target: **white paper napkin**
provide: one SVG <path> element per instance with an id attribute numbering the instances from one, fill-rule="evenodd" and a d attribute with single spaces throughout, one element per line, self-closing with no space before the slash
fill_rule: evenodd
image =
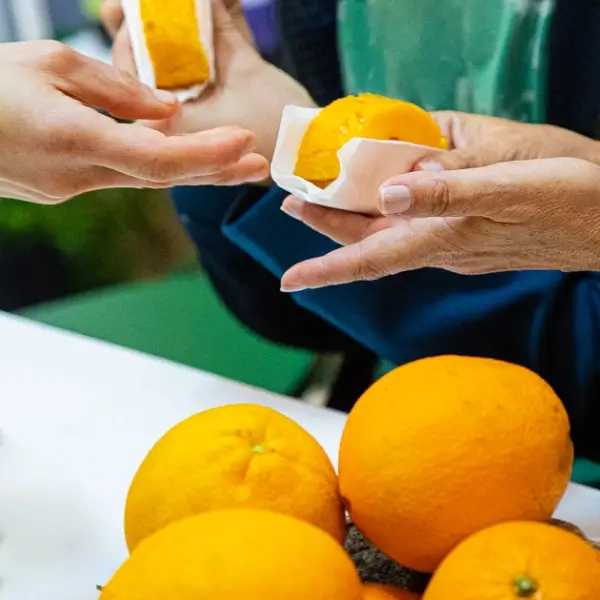
<path id="1" fill-rule="evenodd" d="M 410 172 L 416 163 L 425 157 L 444 151 L 433 148 L 399 141 L 384 141 L 356 138 L 347 143 L 338 153 L 341 169 L 339 178 L 324 190 L 311 183 L 293 174 L 301 143 L 308 126 L 321 109 L 310 109 L 293 106 L 286 106 L 283 113 L 271 169 L 271 177 L 278 186 L 303 200 L 329 207 L 368 214 L 378 214 L 377 202 L 380 185 L 393 176 Z"/>
<path id="2" fill-rule="evenodd" d="M 146 43 L 144 28 L 141 13 L 140 0 L 122 0 L 126 24 L 130 35 L 133 52 L 140 82 L 156 90 L 156 79 L 154 69 Z M 208 60 L 210 75 L 210 79 L 205 83 L 183 90 L 177 90 L 173 92 L 180 102 L 185 102 L 198 98 L 215 79 L 215 64 L 212 13 L 211 0 L 195 0 L 197 21 L 199 25 L 200 39 Z"/>

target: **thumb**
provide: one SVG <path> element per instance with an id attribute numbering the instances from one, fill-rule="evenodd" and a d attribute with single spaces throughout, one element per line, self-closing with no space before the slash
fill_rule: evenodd
<path id="1" fill-rule="evenodd" d="M 379 207 L 382 214 L 388 216 L 403 214 L 412 217 L 483 217 L 506 220 L 519 220 L 517 213 L 522 216 L 523 210 L 527 210 L 526 200 L 537 200 L 549 186 L 564 188 L 564 180 L 557 178 L 557 173 L 564 175 L 565 167 L 561 158 L 496 164 L 479 168 L 440 172 L 415 172 L 393 178 L 384 183 L 380 190 Z"/>
<path id="2" fill-rule="evenodd" d="M 212 14 L 214 27 L 216 35 L 214 43 L 218 46 L 224 43 L 228 45 L 249 47 L 250 45 L 240 30 L 236 21 L 244 13 L 241 13 L 241 6 L 236 0 L 229 10 L 222 0 L 212 0 Z M 217 56 L 220 51 L 217 50 Z"/>
<path id="3" fill-rule="evenodd" d="M 120 0 L 104 0 L 101 7 L 100 14 L 100 18 L 102 23 L 108 32 L 114 37 L 117 33 L 123 23 L 124 17 L 123 9 Z"/>
<path id="4" fill-rule="evenodd" d="M 178 102 L 172 94 L 161 90 L 153 90 L 139 82 L 133 75 L 67 49 L 62 51 L 62 55 L 50 71 L 51 81 L 55 88 L 87 105 L 107 111 L 116 118 L 132 120 L 141 119 L 164 119 L 174 114 L 178 107 Z"/>

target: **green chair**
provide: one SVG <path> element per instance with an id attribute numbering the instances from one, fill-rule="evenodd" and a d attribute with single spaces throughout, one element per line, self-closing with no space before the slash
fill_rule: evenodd
<path id="1" fill-rule="evenodd" d="M 238 322 L 222 304 L 206 277 L 197 272 L 192 274 L 178 274 L 159 281 L 122 285 L 23 310 L 21 314 L 36 321 L 167 359 L 281 394 L 298 395 L 309 375 L 316 360 L 313 354 L 276 345 L 261 339 Z"/>

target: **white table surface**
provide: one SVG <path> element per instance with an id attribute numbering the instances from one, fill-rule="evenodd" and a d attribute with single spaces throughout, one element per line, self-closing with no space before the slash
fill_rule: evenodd
<path id="1" fill-rule="evenodd" d="M 90 600 L 98 596 L 94 586 L 105 583 L 126 555 L 122 529 L 123 502 L 132 476 L 148 450 L 165 431 L 185 417 L 207 408 L 230 403 L 256 403 L 270 406 L 290 416 L 317 437 L 335 462 L 345 416 L 223 380 L 187 367 L 57 330 L 0 313 L 0 547 L 0 597 L 4 600 Z M 580 486 L 571 486 L 557 516 L 583 526 L 590 537 L 600 540 L 600 493 Z"/>

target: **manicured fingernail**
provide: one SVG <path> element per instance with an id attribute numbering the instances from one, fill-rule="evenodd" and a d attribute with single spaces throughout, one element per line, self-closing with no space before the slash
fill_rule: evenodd
<path id="1" fill-rule="evenodd" d="M 286 214 L 294 219 L 301 220 L 301 213 L 303 206 L 303 201 L 295 197 L 291 196 L 286 198 L 281 206 L 281 210 Z"/>
<path id="2" fill-rule="evenodd" d="M 445 171 L 444 167 L 441 163 L 434 161 L 425 161 L 417 163 L 417 170 L 423 171 L 438 172 Z"/>
<path id="3" fill-rule="evenodd" d="M 405 212 L 412 207 L 412 193 L 409 187 L 401 185 L 395 185 L 382 188 L 380 192 L 382 209 L 381 212 L 385 215 L 393 215 Z"/>
<path id="4" fill-rule="evenodd" d="M 173 104 L 177 102 L 176 97 L 171 93 L 167 91 L 158 89 L 160 90 L 153 90 L 155 98 L 163 103 L 168 104 Z"/>

